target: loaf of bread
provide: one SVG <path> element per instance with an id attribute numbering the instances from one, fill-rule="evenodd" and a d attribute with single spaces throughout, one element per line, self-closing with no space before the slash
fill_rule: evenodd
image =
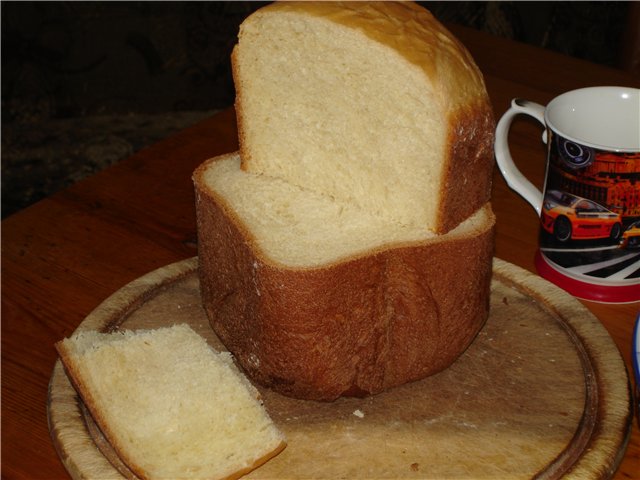
<path id="1" fill-rule="evenodd" d="M 185 324 L 153 330 L 126 331 L 107 334 L 90 331 L 80 332 L 55 344 L 65 369 L 95 421 L 122 461 L 139 477 L 145 479 L 222 479 L 237 478 L 265 462 L 284 448 L 285 439 L 264 410 L 257 391 L 235 367 L 228 352 L 217 353 L 203 339 Z"/>
<path id="2" fill-rule="evenodd" d="M 466 49 L 427 10 L 411 2 L 276 2 L 255 12 L 243 22 L 232 57 L 242 166 L 245 171 L 272 176 L 357 206 L 399 223 L 443 233 L 456 227 L 489 201 L 493 150 L 494 118 L 482 76 Z"/>
<path id="3" fill-rule="evenodd" d="M 372 394 L 437 372 L 449 366 L 470 344 L 488 317 L 493 248 L 494 215 L 487 203 L 447 234 L 437 235 L 424 228 L 398 224 L 351 203 L 306 190 L 282 180 L 242 171 L 238 153 L 208 160 L 194 172 L 198 228 L 199 270 L 202 299 L 212 326 L 250 378 L 281 393 L 303 399 L 332 400 L 340 396 Z"/>

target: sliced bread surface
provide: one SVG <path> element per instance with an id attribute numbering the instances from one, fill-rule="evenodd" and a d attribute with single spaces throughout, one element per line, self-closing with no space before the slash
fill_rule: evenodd
<path id="1" fill-rule="evenodd" d="M 264 260 L 281 264 L 289 268 L 305 268 L 323 266 L 354 256 L 366 255 L 386 245 L 404 242 L 420 242 L 437 237 L 424 228 L 403 225 L 347 202 L 341 202 L 331 197 L 307 190 L 277 178 L 245 172 L 240 168 L 241 160 L 236 152 L 210 161 L 198 169 L 195 177 L 200 191 L 218 197 L 231 215 L 238 216 L 239 224 L 245 226 L 247 235 L 254 241 L 258 251 L 262 251 Z"/>
<path id="2" fill-rule="evenodd" d="M 495 218 L 488 203 L 450 232 L 441 236 L 375 217 L 353 205 L 322 196 L 270 177 L 242 172 L 237 152 L 207 161 L 194 174 L 198 226 L 199 270 L 203 303 L 213 329 L 252 379 L 283 394 L 305 399 L 332 400 L 340 396 L 376 393 L 440 371 L 450 365 L 468 346 L 487 319 Z"/>
<path id="3" fill-rule="evenodd" d="M 276 2 L 255 12 L 243 22 L 232 57 L 242 166 L 245 171 L 281 178 L 290 183 L 354 204 L 395 222 L 440 233 L 448 232 L 484 205 L 490 198 L 494 118 L 482 76 L 466 49 L 428 11 L 412 2 Z"/>
<path id="4" fill-rule="evenodd" d="M 152 330 L 126 331 L 107 334 L 91 331 L 81 331 L 55 345 L 69 376 L 103 433 L 125 464 L 138 476 L 145 479 L 211 479 L 236 478 L 254 469 L 281 451 L 285 445 L 284 436 L 272 422 L 259 399 L 258 392 L 236 368 L 229 352 L 216 352 L 186 324 Z"/>

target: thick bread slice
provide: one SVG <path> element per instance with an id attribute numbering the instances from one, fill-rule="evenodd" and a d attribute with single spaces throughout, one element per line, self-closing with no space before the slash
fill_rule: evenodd
<path id="1" fill-rule="evenodd" d="M 245 171 L 268 175 L 355 204 L 390 220 L 444 234 L 489 202 L 493 161 L 494 117 L 482 76 L 466 49 L 427 10 L 411 2 L 276 2 L 255 12 L 241 25 L 238 42 L 232 55 L 242 167 Z"/>
<path id="2" fill-rule="evenodd" d="M 123 462 L 138 476 L 145 479 L 222 479 L 237 478 L 252 470 L 280 452 L 285 447 L 285 439 L 267 415 L 260 401 L 258 392 L 236 368 L 228 352 L 216 352 L 186 324 L 153 330 L 126 331 L 107 334 L 91 331 L 81 331 L 55 345 L 71 380 L 100 428 Z"/>
<path id="3" fill-rule="evenodd" d="M 199 268 L 203 302 L 214 330 L 251 378 L 284 394 L 304 399 L 331 400 L 339 396 L 375 393 L 434 373 L 447 367 L 466 349 L 487 319 L 495 218 L 488 203 L 446 235 L 437 235 L 374 218 L 367 212 L 271 178 L 241 171 L 237 153 L 206 161 L 194 174 L 198 228 Z"/>

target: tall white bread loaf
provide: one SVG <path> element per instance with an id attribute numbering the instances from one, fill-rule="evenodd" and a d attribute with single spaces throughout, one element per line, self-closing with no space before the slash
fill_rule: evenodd
<path id="1" fill-rule="evenodd" d="M 494 117 L 481 73 L 463 45 L 423 8 L 410 2 L 276 2 L 255 12 L 243 22 L 232 57 L 242 169 L 280 178 L 294 184 L 359 206 L 388 219 L 440 233 L 450 231 L 489 201 L 493 160 Z"/>
<path id="2" fill-rule="evenodd" d="M 239 154 L 231 154 L 207 161 L 194 172 L 198 234 L 199 275 L 203 302 L 214 330 L 252 379 L 283 394 L 305 399 L 332 400 L 340 396 L 372 394 L 433 374 L 449 366 L 472 341 L 488 317 L 495 217 L 487 203 L 448 234 L 436 235 L 422 228 L 399 225 L 349 203 L 343 203 L 270 177 L 241 171 Z"/>
<path id="3" fill-rule="evenodd" d="M 236 368 L 228 352 L 214 352 L 206 341 L 185 324 L 152 330 L 126 331 L 108 334 L 91 331 L 81 331 L 55 345 L 70 379 L 81 396 L 95 421 L 121 459 L 140 479 L 235 479 L 256 468 L 285 448 L 284 436 L 271 421 L 260 401 L 258 392 Z"/>

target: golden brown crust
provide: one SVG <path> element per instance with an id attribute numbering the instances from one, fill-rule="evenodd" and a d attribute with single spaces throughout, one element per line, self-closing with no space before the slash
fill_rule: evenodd
<path id="1" fill-rule="evenodd" d="M 449 118 L 450 127 L 447 142 L 448 147 L 445 170 L 440 194 L 441 206 L 438 217 L 437 233 L 446 233 L 470 216 L 490 200 L 494 152 L 493 148 L 495 124 L 493 110 L 488 99 L 455 111 Z"/>
<path id="2" fill-rule="evenodd" d="M 240 86 L 241 84 L 239 78 L 238 63 L 236 59 L 237 53 L 237 49 L 234 48 L 231 55 L 231 62 L 232 74 L 236 88 L 236 93 L 234 106 L 235 110 L 238 136 L 239 151 L 241 159 L 241 169 L 246 171 L 248 162 L 250 163 L 251 156 L 251 151 L 248 147 L 248 143 L 246 140 L 245 124 L 247 123 L 244 118 L 243 99 L 244 91 Z"/>
<path id="3" fill-rule="evenodd" d="M 283 441 L 272 451 L 258 459 L 251 465 L 232 474 L 220 480 L 236 480 L 256 469 L 268 461 L 276 456 L 283 451 L 287 447 L 287 443 Z"/>
<path id="4" fill-rule="evenodd" d="M 371 394 L 433 374 L 447 367 L 466 349 L 488 317 L 494 218 L 486 205 L 488 221 L 471 235 L 456 237 L 450 240 L 387 249 L 320 268 L 304 269 L 287 268 L 264 259 L 246 229 L 227 205 L 204 185 L 201 178 L 205 164 L 195 175 L 200 281 L 203 303 L 212 326 L 227 348 L 231 351 L 250 378 L 283 394 L 303 399 L 332 400 L 342 395 Z"/>

